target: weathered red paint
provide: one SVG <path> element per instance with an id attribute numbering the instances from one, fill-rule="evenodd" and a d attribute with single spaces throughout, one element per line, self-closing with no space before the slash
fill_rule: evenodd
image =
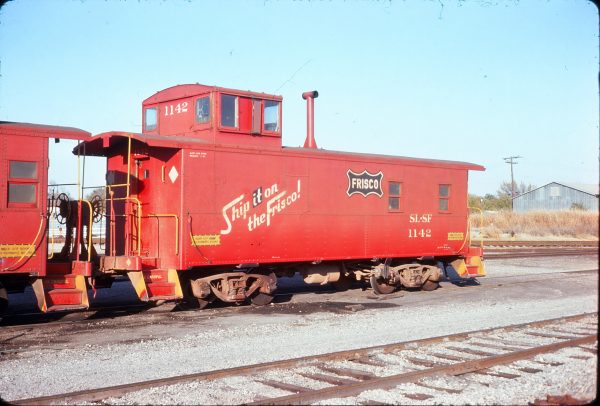
<path id="1" fill-rule="evenodd" d="M 277 96 L 198 85 L 184 85 L 167 89 L 144 101 L 143 108 L 158 106 L 163 109 L 186 101 L 192 106 L 200 97 L 209 97 L 216 109 L 209 122 L 202 126 L 194 124 L 192 115 L 185 113 L 169 115 L 158 119 L 158 129 L 139 134 L 113 132 L 96 135 L 85 147 L 88 154 L 108 156 L 108 180 L 120 185 L 126 180 L 128 143 L 131 138 L 130 172 L 131 176 L 130 201 L 118 209 L 129 215 L 117 219 L 117 248 L 117 255 L 136 255 L 140 251 L 142 257 L 160 258 L 160 267 L 180 269 L 221 265 L 267 264 L 398 257 L 451 256 L 467 253 L 467 190 L 468 170 L 484 170 L 481 166 L 468 163 L 319 150 L 312 148 L 290 148 L 274 145 L 273 140 L 280 142 L 279 136 L 252 134 L 248 131 L 224 129 L 219 121 L 219 99 L 221 94 L 232 94 L 240 97 L 279 101 Z M 389 182 L 401 183 L 400 210 L 389 209 Z M 439 210 L 439 185 L 450 185 L 447 210 Z M 350 182 L 358 176 L 358 193 L 349 194 Z M 141 202 L 141 228 L 136 224 L 137 206 L 133 199 Z M 126 198 L 122 187 L 114 193 L 120 198 Z M 141 230 L 141 246 L 136 245 Z M 173 216 L 157 218 L 156 214 Z"/>

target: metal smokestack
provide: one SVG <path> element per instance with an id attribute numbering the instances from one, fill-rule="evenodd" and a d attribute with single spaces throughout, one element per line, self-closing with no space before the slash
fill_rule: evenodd
<path id="1" fill-rule="evenodd" d="M 308 91 L 303 93 L 302 96 L 303 99 L 307 100 L 307 134 L 306 139 L 304 144 L 304 148 L 317 148 L 316 142 L 314 136 L 314 99 L 318 97 L 318 93 L 315 89 L 315 91 Z"/>

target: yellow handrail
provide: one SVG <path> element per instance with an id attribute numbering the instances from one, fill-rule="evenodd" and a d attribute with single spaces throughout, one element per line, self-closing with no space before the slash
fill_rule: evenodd
<path id="1" fill-rule="evenodd" d="M 179 220 L 177 215 L 175 214 L 159 214 L 151 213 L 146 216 L 151 217 L 171 217 L 175 219 L 175 254 L 178 255 L 179 251 Z"/>
<path id="2" fill-rule="evenodd" d="M 38 229 L 38 230 L 31 244 L 28 244 L 28 247 L 32 247 L 31 248 L 31 253 L 28 258 L 30 258 L 34 255 L 36 242 L 40 234 L 43 227 L 45 217 L 42 213 L 41 216 L 40 223 Z M 28 248 L 28 249 L 24 251 L 20 258 L 11 265 L 5 268 L 1 269 L 1 271 L 8 271 L 15 267 L 20 262 L 24 259 L 27 254 L 29 253 L 30 249 Z"/>
<path id="3" fill-rule="evenodd" d="M 136 246 L 137 246 L 138 256 L 141 256 L 141 228 L 142 208 L 141 203 L 137 198 L 133 197 L 128 197 L 127 200 L 131 200 L 137 203 L 138 209 L 138 232 Z"/>
<path id="4" fill-rule="evenodd" d="M 471 209 L 478 210 L 480 214 L 480 231 L 483 227 L 483 210 L 477 207 L 469 207 L 469 209 Z M 480 247 L 483 248 L 483 237 L 481 231 L 480 232 Z"/>
<path id="5" fill-rule="evenodd" d="M 88 236 L 88 262 L 91 262 L 91 258 L 92 236 L 92 228 L 93 212 L 91 202 L 87 200 L 83 199 L 81 199 L 81 201 L 87 203 L 89 208 L 89 215 Z"/>
<path id="6" fill-rule="evenodd" d="M 138 208 L 138 225 L 137 229 L 138 233 L 137 238 L 136 248 L 139 256 L 141 256 L 141 229 L 142 207 L 141 202 L 136 198 L 130 196 L 131 174 L 131 158 L 132 140 L 131 135 L 128 135 L 127 177 L 127 183 L 106 185 L 105 188 L 107 188 L 109 193 L 109 199 L 111 203 L 118 200 L 129 200 L 133 201 L 137 204 Z M 114 193 L 113 188 L 117 187 L 126 187 L 126 196 L 122 198 L 113 198 Z M 114 243 L 114 236 L 111 236 L 111 247 Z M 106 206 L 106 199 L 105 197 L 105 208 Z M 115 220 L 111 220 L 111 222 Z M 112 218 L 112 212 L 111 215 Z"/>
<path id="7" fill-rule="evenodd" d="M 51 231 L 49 230 L 53 230 L 52 227 L 52 221 L 51 221 L 53 216 L 50 214 L 48 214 L 49 219 L 48 223 L 48 228 L 51 239 L 51 254 L 46 258 L 48 259 L 52 259 L 54 255 L 54 233 Z"/>

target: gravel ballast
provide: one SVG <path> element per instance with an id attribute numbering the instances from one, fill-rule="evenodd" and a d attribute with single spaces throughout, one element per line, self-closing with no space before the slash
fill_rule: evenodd
<path id="1" fill-rule="evenodd" d="M 185 312 L 185 316 L 156 318 L 151 315 L 131 327 L 124 323 L 105 319 L 90 324 L 87 331 L 81 330 L 69 337 L 61 337 L 61 343 L 22 348 L 18 353 L 0 358 L 0 396 L 6 401 L 140 381 L 336 351 L 398 342 L 598 311 L 597 273 L 565 278 L 538 278 L 538 282 L 512 284 L 508 282 L 486 288 L 486 278 L 481 279 L 482 286 L 458 288 L 448 284 L 433 292 L 405 292 L 390 299 L 374 298 L 370 294 L 356 289 L 347 292 L 312 294 L 291 301 L 313 300 L 326 303 L 339 301 L 364 303 L 364 309 L 342 313 L 320 312 L 305 314 L 277 314 L 277 304 L 271 305 L 273 312 L 264 314 L 247 311 L 220 316 L 217 308 L 210 318 L 200 312 Z M 511 381 L 500 392 L 464 391 L 470 395 L 447 395 L 447 403 L 520 403 L 546 394 L 579 393 L 591 394 L 595 386 L 596 360 L 588 361 L 568 362 L 552 372 L 557 376 L 528 377 L 532 386 L 528 389 L 511 390 Z M 495 278 L 538 274 L 557 270 L 595 269 L 597 258 L 563 259 L 536 259 L 523 264 L 523 260 L 488 261 L 489 284 Z M 128 403 L 229 403 L 227 385 L 214 381 L 214 392 L 209 386 L 201 390 L 205 397 L 198 397 L 198 388 L 188 390 L 173 388 L 157 393 L 155 388 L 141 398 L 134 394 L 118 401 Z M 428 401 L 408 401 L 392 391 L 387 396 L 375 391 L 371 399 L 383 402 L 416 403 Z M 390 307 L 370 308 L 369 303 L 390 303 Z M 473 386 L 485 388 L 483 383 L 472 381 Z M 420 386 L 418 392 L 428 391 Z"/>

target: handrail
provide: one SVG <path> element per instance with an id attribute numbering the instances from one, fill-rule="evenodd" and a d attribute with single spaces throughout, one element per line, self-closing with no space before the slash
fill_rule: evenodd
<path id="1" fill-rule="evenodd" d="M 129 197 L 130 193 L 130 176 L 131 168 L 130 164 L 131 156 L 131 144 L 132 146 L 131 136 L 128 136 L 128 151 L 127 170 L 127 186 L 126 197 Z"/>
<path id="2" fill-rule="evenodd" d="M 178 255 L 179 253 L 179 219 L 177 215 L 175 214 L 159 214 L 151 213 L 146 216 L 149 217 L 154 217 L 158 218 L 163 217 L 171 217 L 175 219 L 175 254 Z"/>
<path id="3" fill-rule="evenodd" d="M 31 251 L 29 248 L 22 254 L 20 258 L 11 265 L 7 267 L 0 270 L 1 272 L 7 271 L 14 270 L 14 267 L 28 255 L 30 250 L 31 252 L 28 259 L 32 257 L 35 253 L 36 249 L 35 248 L 37 239 L 40 235 L 41 231 L 43 227 L 45 217 L 42 213 L 39 226 L 35 237 L 31 244 L 28 244 L 28 247 L 31 247 Z"/>
<path id="4" fill-rule="evenodd" d="M 141 253 L 141 224 L 142 206 L 140 201 L 136 198 L 130 196 L 131 176 L 131 159 L 132 139 L 130 134 L 128 140 L 127 167 L 127 183 L 105 185 L 105 187 L 108 191 L 109 197 L 104 199 L 106 208 L 107 199 L 110 203 L 110 222 L 109 226 L 110 244 L 109 250 L 111 255 L 115 256 L 116 250 L 116 242 L 115 217 L 117 217 L 114 211 L 114 202 L 118 200 L 133 201 L 138 205 L 138 231 L 136 247 L 139 256 Z M 119 198 L 115 198 L 113 189 L 119 187 L 126 187 L 126 193 L 125 197 Z M 126 245 L 126 252 L 130 251 Z M 126 217 L 129 215 L 123 214 L 122 216 Z"/>
<path id="5" fill-rule="evenodd" d="M 83 199 L 79 201 L 87 203 L 89 208 L 89 212 L 88 239 L 88 262 L 91 262 L 91 258 L 92 238 L 92 229 L 93 215 L 92 217 L 93 212 L 91 202 L 87 200 Z M 79 233 L 83 230 L 78 230 L 78 234 Z M 79 260 L 79 256 L 77 259 Z"/>
<path id="6" fill-rule="evenodd" d="M 109 228 L 110 244 L 109 251 L 111 256 L 115 256 L 116 250 L 116 244 L 115 240 L 116 236 L 115 211 L 114 212 L 113 198 L 114 192 L 109 185 L 108 188 L 110 199 L 110 221 Z"/>
<path id="7" fill-rule="evenodd" d="M 131 200 L 137 203 L 138 209 L 138 232 L 136 246 L 138 252 L 138 256 L 141 256 L 141 225 L 142 211 L 142 207 L 141 203 L 137 198 L 133 197 L 128 197 L 127 200 Z"/>
<path id="8" fill-rule="evenodd" d="M 481 208 L 475 207 L 467 207 L 470 209 L 478 210 L 480 214 L 480 230 L 483 228 L 483 211 Z M 483 237 L 480 231 L 480 247 L 483 248 Z"/>
<path id="9" fill-rule="evenodd" d="M 51 243 L 51 254 L 46 258 L 48 259 L 52 259 L 54 255 L 54 235 L 52 225 L 52 217 L 54 217 L 50 214 L 48 214 L 48 219 L 49 217 L 48 223 L 48 227 Z"/>

